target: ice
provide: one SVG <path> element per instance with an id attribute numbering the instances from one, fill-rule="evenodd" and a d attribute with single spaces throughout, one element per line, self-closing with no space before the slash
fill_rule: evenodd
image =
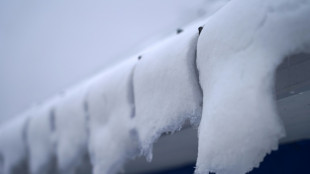
<path id="1" fill-rule="evenodd" d="M 87 104 L 86 100 L 87 88 L 87 83 L 84 83 L 71 90 L 67 91 L 63 99 L 58 102 L 55 106 L 55 126 L 56 128 L 55 133 L 57 161 L 59 172 L 65 174 L 73 174 L 79 165 L 83 162 L 83 158 L 88 151 L 87 148 L 87 139 L 86 120 Z"/>
<path id="2" fill-rule="evenodd" d="M 137 134 L 132 119 L 134 115 L 134 101 L 132 85 L 132 75 L 134 67 L 138 59 L 138 56 L 126 61 L 119 65 L 101 73 L 96 77 L 91 80 L 87 99 L 88 103 L 90 136 L 89 143 L 89 150 L 94 174 L 113 174 L 118 172 L 121 168 L 126 159 L 130 158 L 133 156 L 137 156 L 139 151 L 139 144 Z"/>
<path id="3" fill-rule="evenodd" d="M 276 149 L 280 138 L 284 136 L 284 128 L 277 114 L 273 93 L 274 83 L 274 73 L 277 67 L 284 57 L 305 50 L 310 40 L 310 1 L 276 0 L 272 1 L 252 0 L 234 0 L 229 3 L 207 21 L 198 41 L 198 53 L 197 62 L 203 94 L 203 112 L 199 130 L 199 149 L 197 162 L 196 173 L 205 174 L 212 172 L 219 174 L 243 174 L 258 166 L 266 154 Z"/>
<path id="4" fill-rule="evenodd" d="M 56 130 L 55 123 L 55 103 L 57 103 L 59 99 L 57 98 L 53 98 L 48 102 L 41 106 L 38 106 L 37 110 L 31 116 L 28 127 L 27 131 L 29 156 L 29 165 L 31 174 L 50 174 L 55 173 L 56 169 L 55 141 L 54 134 L 55 128 Z"/>
<path id="5" fill-rule="evenodd" d="M 27 174 L 26 161 L 27 156 L 26 149 L 27 148 L 26 143 L 25 130 L 27 126 L 28 116 L 30 116 L 26 114 L 17 117 L 14 119 L 6 123 L 0 130 L 0 155 L 2 159 L 2 165 L 1 163 L 2 168 L 0 168 L 0 173 L 3 174 L 18 174 L 22 172 Z"/>
<path id="6" fill-rule="evenodd" d="M 198 124 L 200 119 L 201 113 L 202 94 L 199 86 L 196 65 L 196 46 L 198 35 L 198 26 L 194 25 L 195 27 L 184 28 L 184 32 L 163 41 L 152 47 L 141 54 L 141 58 L 136 67 L 134 74 L 134 89 L 136 108 L 136 115 L 135 119 L 140 140 L 141 140 L 142 152 L 150 162 L 152 158 L 152 145 L 161 134 L 168 132 L 173 132 L 179 130 L 186 120 L 191 120 L 193 124 Z"/>

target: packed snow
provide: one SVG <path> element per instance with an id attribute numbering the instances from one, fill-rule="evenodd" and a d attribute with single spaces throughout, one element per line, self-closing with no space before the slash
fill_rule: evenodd
<path id="1" fill-rule="evenodd" d="M 149 162 L 152 158 L 152 145 L 163 134 L 178 131 L 188 121 L 195 127 L 199 127 L 198 137 L 199 141 L 196 174 L 206 174 L 213 172 L 220 174 L 244 174 L 258 166 L 266 155 L 277 148 L 279 141 L 285 134 L 282 122 L 278 116 L 275 102 L 274 79 L 276 69 L 285 57 L 296 53 L 310 51 L 310 0 L 232 0 L 219 0 L 210 7 L 210 18 L 201 22 L 193 23 L 190 27 L 180 28 L 175 35 L 105 71 L 61 95 L 35 107 L 18 118 L 7 123 L 0 129 L 0 173 L 9 174 L 29 170 L 31 174 L 73 173 L 82 173 L 92 165 L 92 174 L 115 174 L 122 170 L 123 164 L 128 160 L 142 154 L 146 156 Z"/>
<path id="2" fill-rule="evenodd" d="M 132 75 L 135 65 L 138 60 L 138 56 L 125 61 L 120 65 L 104 72 L 99 75 L 90 81 L 89 93 L 87 97 L 88 104 L 89 124 L 89 129 L 90 133 L 89 138 L 89 150 L 94 174 L 113 174 L 118 172 L 122 168 L 122 164 L 129 158 L 133 156 L 137 156 L 139 152 L 139 142 L 132 118 L 135 110 L 134 103 L 132 83 Z"/>
<path id="3" fill-rule="evenodd" d="M 198 51 L 197 64 L 200 76 L 200 80 L 204 95 L 203 104 L 203 114 L 199 129 L 199 148 L 196 173 L 203 174 L 210 172 L 214 172 L 218 174 L 243 174 L 258 166 L 266 154 L 277 148 L 279 139 L 283 137 L 285 133 L 277 114 L 274 96 L 274 74 L 277 67 L 284 57 L 304 49 L 304 45 L 309 44 L 310 38 L 310 1 L 302 1 L 278 0 L 271 1 L 251 0 L 236 0 L 231 2 L 207 21 L 198 42 Z"/>
<path id="4" fill-rule="evenodd" d="M 196 63 L 196 45 L 198 37 L 198 27 L 185 28 L 183 32 L 176 36 L 168 39 L 158 44 L 141 54 L 141 58 L 136 67 L 134 74 L 134 88 L 136 111 L 135 120 L 141 143 L 143 153 L 149 161 L 152 159 L 152 145 L 157 138 L 163 133 L 169 132 L 173 132 L 180 129 L 186 120 L 191 120 L 194 124 L 198 124 L 201 116 L 201 110 L 202 96 L 197 76 Z"/>

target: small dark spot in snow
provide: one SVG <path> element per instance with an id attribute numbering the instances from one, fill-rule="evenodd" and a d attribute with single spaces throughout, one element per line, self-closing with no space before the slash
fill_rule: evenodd
<path id="1" fill-rule="evenodd" d="M 209 174 L 217 174 L 214 172 L 209 172 Z"/>
<path id="2" fill-rule="evenodd" d="M 138 56 L 138 60 L 139 60 L 143 57 L 141 56 L 142 55 Z"/>
<path id="3" fill-rule="evenodd" d="M 179 28 L 178 28 L 176 32 L 178 33 L 176 34 L 179 34 L 183 32 L 183 30 Z"/>
<path id="4" fill-rule="evenodd" d="M 199 36 L 203 28 L 203 26 L 201 26 L 198 28 L 199 34 Z"/>

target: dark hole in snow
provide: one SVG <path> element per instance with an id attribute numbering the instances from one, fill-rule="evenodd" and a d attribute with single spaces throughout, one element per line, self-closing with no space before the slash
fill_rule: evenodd
<path id="1" fill-rule="evenodd" d="M 179 33 L 183 32 L 183 30 L 179 28 L 178 28 L 176 32 L 178 33 L 176 34 L 181 34 Z"/>
<path id="2" fill-rule="evenodd" d="M 203 26 L 201 26 L 198 28 L 199 34 L 199 36 L 203 28 Z"/>
<path id="3" fill-rule="evenodd" d="M 209 172 L 209 174 L 217 174 L 214 172 Z"/>
<path id="4" fill-rule="evenodd" d="M 142 55 L 138 56 L 138 60 L 139 60 L 143 57 L 141 56 Z"/>

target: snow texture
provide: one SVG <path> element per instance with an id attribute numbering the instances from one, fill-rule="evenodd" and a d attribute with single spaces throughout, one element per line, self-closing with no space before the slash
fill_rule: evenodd
<path id="1" fill-rule="evenodd" d="M 41 106 L 38 106 L 37 110 L 31 116 L 28 127 L 27 131 L 29 156 L 29 165 L 31 174 L 51 174 L 56 173 L 57 168 L 56 164 L 55 147 L 55 140 L 54 136 L 55 126 L 55 105 L 59 100 L 59 98 L 55 98 Z"/>
<path id="2" fill-rule="evenodd" d="M 90 136 L 89 143 L 89 150 L 94 174 L 112 174 L 116 173 L 121 169 L 123 164 L 127 159 L 138 155 L 139 151 L 139 143 L 137 135 L 132 119 L 134 112 L 134 101 L 132 85 L 132 75 L 135 64 L 138 60 L 138 56 L 128 60 L 117 66 L 98 75 L 98 76 L 91 80 L 87 99 L 88 103 Z"/>
<path id="3" fill-rule="evenodd" d="M 204 96 L 203 101 L 203 112 L 199 130 L 199 146 L 196 173 L 205 174 L 212 172 L 219 174 L 243 174 L 258 166 L 266 154 L 277 148 L 278 140 L 286 134 L 276 111 L 275 100 L 273 94 L 275 70 L 284 57 L 304 50 L 309 43 L 310 39 L 310 0 L 275 0 L 271 1 L 263 0 L 234 0 L 225 6 L 206 23 L 198 42 L 198 52 L 197 63 Z"/>
<path id="4" fill-rule="evenodd" d="M 83 173 L 90 168 L 89 160 L 92 165 L 94 174 L 115 174 L 121 169 L 126 160 L 135 157 L 141 153 L 151 160 L 153 143 L 163 134 L 180 130 L 188 119 L 194 126 L 199 126 L 199 144 L 196 174 L 206 174 L 213 172 L 220 174 L 243 174 L 258 166 L 266 154 L 277 148 L 279 140 L 286 134 L 277 113 L 273 89 L 276 68 L 286 56 L 301 52 L 309 52 L 310 44 L 310 0 L 232 0 L 219 0 L 210 5 L 207 17 L 214 14 L 204 22 L 203 29 L 199 37 L 198 31 L 201 21 L 186 28 L 179 29 L 176 35 L 161 42 L 141 54 L 103 72 L 62 96 L 56 97 L 46 103 L 31 110 L 1 127 L 0 132 L 0 174 L 22 173 L 28 170 L 24 162 L 28 159 L 29 170 L 32 174 Z"/>
<path id="5" fill-rule="evenodd" d="M 86 121 L 87 103 L 86 101 L 87 83 L 81 85 L 74 89 L 67 92 L 63 99 L 58 102 L 55 106 L 55 127 L 57 128 L 55 131 L 57 162 L 58 169 L 61 174 L 73 174 L 79 165 L 83 162 L 83 158 L 87 152 L 87 138 Z"/>
<path id="6" fill-rule="evenodd" d="M 198 27 L 185 28 L 183 32 L 178 35 L 164 41 L 145 51 L 137 65 L 134 74 L 134 89 L 136 108 L 136 115 L 135 120 L 142 148 L 142 153 L 146 156 L 149 162 L 152 158 L 152 145 L 161 134 L 180 130 L 186 120 L 191 120 L 193 124 L 198 124 L 200 119 L 201 113 L 202 93 L 198 81 L 197 71 L 195 62 L 196 60 L 196 45 L 198 37 Z"/>
<path id="7" fill-rule="evenodd" d="M 20 167 L 25 166 L 26 162 L 27 155 L 26 151 L 25 134 L 24 132 L 27 126 L 28 118 L 29 118 L 27 114 L 24 115 L 18 116 L 18 117 L 12 120 L 3 126 L 0 131 L 0 154 L 2 158 L 2 163 L 4 164 L 1 164 L 2 168 L 0 168 L 0 173 L 3 174 L 17 174 L 21 172 L 19 168 L 22 170 L 26 168 L 22 168 Z"/>

